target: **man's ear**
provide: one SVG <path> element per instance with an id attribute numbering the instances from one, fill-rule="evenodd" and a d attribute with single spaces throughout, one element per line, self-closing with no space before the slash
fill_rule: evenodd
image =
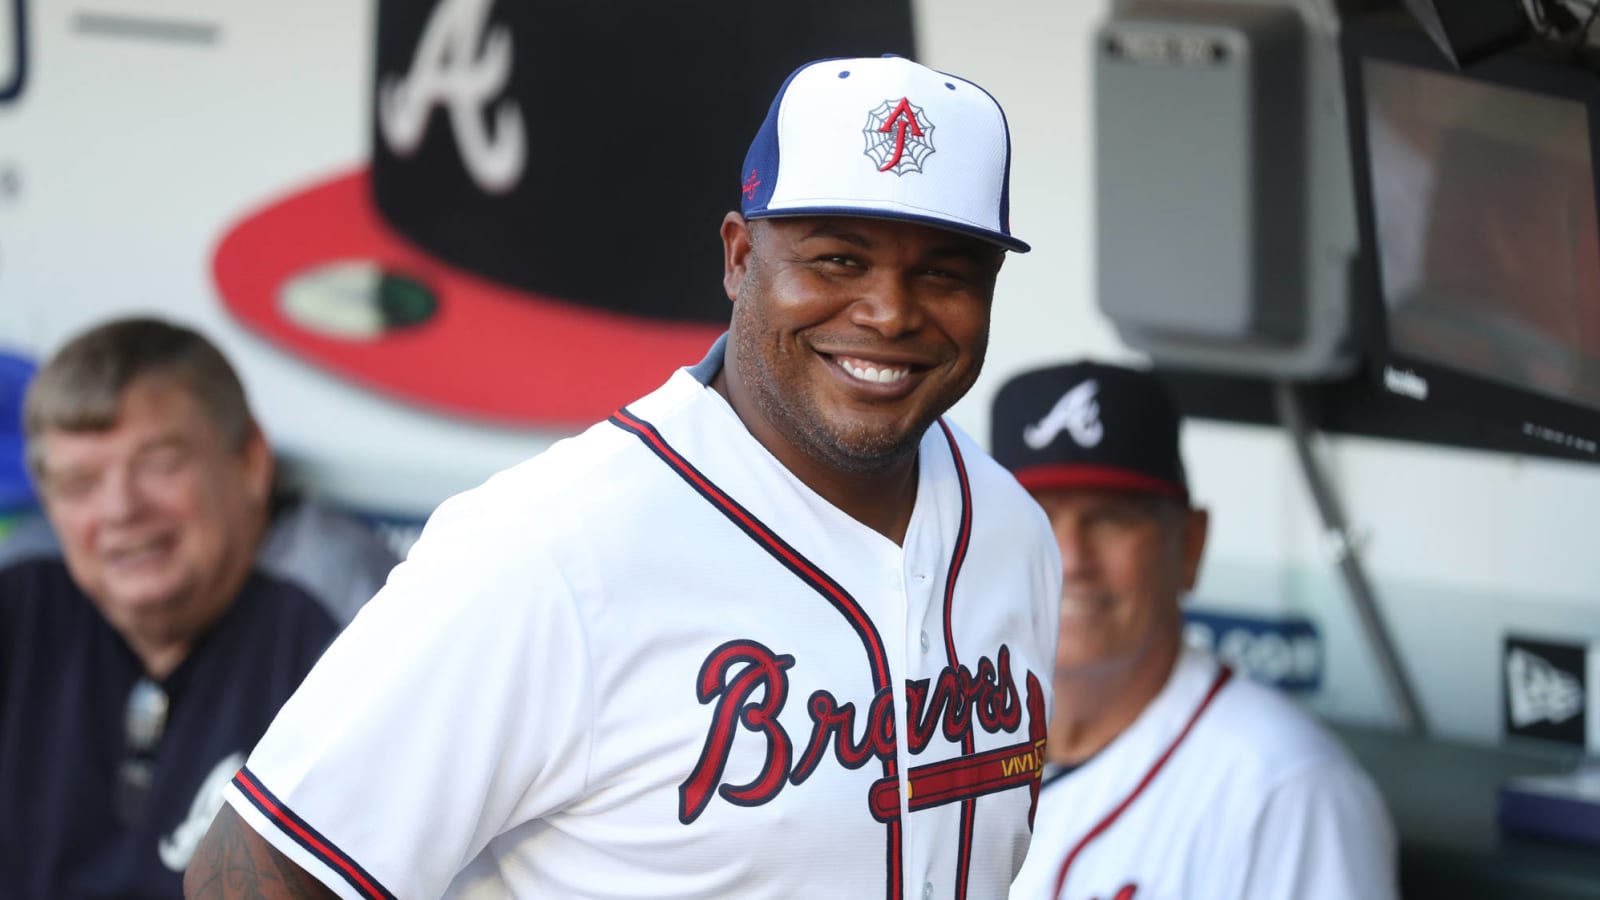
<path id="1" fill-rule="evenodd" d="M 1209 515 L 1206 509 L 1196 507 L 1185 511 L 1183 542 L 1183 589 L 1186 593 L 1193 590 L 1198 580 L 1198 574 L 1209 530 Z"/>
<path id="2" fill-rule="evenodd" d="M 750 225 L 740 213 L 730 211 L 725 215 L 720 232 L 724 250 L 724 276 L 723 280 L 725 292 L 730 301 L 737 301 L 739 288 L 745 277 L 752 249 Z"/>
<path id="3" fill-rule="evenodd" d="M 264 508 L 268 502 L 275 472 L 276 460 L 264 433 L 257 424 L 251 423 L 241 454 L 243 462 L 243 473 L 250 499 Z"/>

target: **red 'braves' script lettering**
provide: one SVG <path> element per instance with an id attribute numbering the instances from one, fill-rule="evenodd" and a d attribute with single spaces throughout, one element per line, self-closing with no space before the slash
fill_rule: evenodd
<path id="1" fill-rule="evenodd" d="M 702 705 L 720 697 L 701 756 L 689 779 L 680 786 L 680 821 L 687 825 L 696 819 L 708 804 L 713 789 L 736 805 L 757 805 L 769 801 L 781 789 L 792 752 L 792 743 L 777 719 L 788 695 L 787 669 L 795 663 L 792 655 L 778 655 L 757 641 L 734 640 L 717 647 L 703 664 L 697 682 L 697 696 Z M 721 776 L 734 740 L 736 723 L 768 738 L 768 764 L 755 780 L 742 786 L 721 785 Z M 762 696 L 758 703 L 752 699 L 760 688 Z"/>
<path id="2" fill-rule="evenodd" d="M 806 704 L 813 725 L 803 753 L 795 760 L 792 738 L 777 720 L 790 691 L 787 672 L 795 663 L 793 655 L 780 655 L 756 641 L 734 640 L 717 647 L 703 663 L 697 682 L 697 696 L 702 705 L 715 701 L 710 728 L 699 760 L 680 790 L 680 821 L 689 825 L 705 810 L 714 792 L 735 805 L 752 806 L 768 803 L 788 784 L 798 785 L 810 778 L 828 752 L 846 769 L 856 769 L 873 760 L 894 760 L 896 751 L 895 705 L 891 691 L 884 689 L 874 696 L 858 730 L 856 704 L 840 701 L 828 690 L 815 691 Z M 937 678 L 907 682 L 906 693 L 912 731 L 908 747 L 912 754 L 924 752 L 937 730 L 950 742 L 959 743 L 976 725 L 989 733 L 1018 731 L 1024 708 L 1011 672 L 1009 648 L 1002 644 L 994 661 L 980 657 L 975 674 L 965 666 L 946 667 Z M 765 765 L 750 782 L 739 785 L 723 784 L 723 774 L 740 725 L 766 742 Z M 1043 700 L 1029 704 L 1029 714 L 1043 737 Z"/>
<path id="3" fill-rule="evenodd" d="M 1134 900 L 1137 886 L 1133 884 L 1128 884 L 1121 888 L 1110 900 Z"/>
<path id="4" fill-rule="evenodd" d="M 975 714 L 983 731 L 1014 733 L 1020 725 L 1021 707 L 1017 689 L 1011 674 L 1009 647 L 1001 645 L 995 663 L 986 657 L 980 658 L 976 676 L 963 665 L 954 669 L 946 667 L 934 683 L 930 700 L 929 679 L 908 682 L 906 690 L 911 724 L 910 749 L 913 754 L 921 752 L 928 744 L 942 719 L 944 737 L 951 742 L 960 741 L 971 729 L 971 718 Z"/>
<path id="5" fill-rule="evenodd" d="M 850 769 L 858 768 L 870 759 L 892 759 L 895 751 L 895 734 L 892 694 L 886 689 L 875 696 L 868 713 L 868 726 L 859 743 L 853 741 L 855 704 L 846 703 L 841 706 L 829 691 L 819 690 L 810 698 L 809 709 L 814 723 L 810 744 L 789 778 L 795 785 L 803 782 L 815 769 L 830 739 L 833 743 L 836 757 L 843 766 Z"/>

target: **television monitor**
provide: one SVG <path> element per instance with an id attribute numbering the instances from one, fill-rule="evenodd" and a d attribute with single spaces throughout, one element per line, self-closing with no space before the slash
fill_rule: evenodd
<path id="1" fill-rule="evenodd" d="M 1576 64 L 1570 54 L 1526 48 L 1500 54 L 1457 71 L 1419 28 L 1386 19 L 1347 21 L 1341 40 L 1363 265 L 1358 316 L 1375 375 L 1388 394 L 1506 426 L 1562 455 L 1600 458 L 1600 207 L 1596 201 L 1596 148 L 1600 148 L 1600 77 Z"/>

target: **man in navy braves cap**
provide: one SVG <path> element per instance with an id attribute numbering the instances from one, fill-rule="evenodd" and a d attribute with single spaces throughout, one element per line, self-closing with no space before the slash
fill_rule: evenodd
<path id="1" fill-rule="evenodd" d="M 1001 897 L 1027 851 L 1047 725 L 1060 569 L 1044 515 L 1010 476 L 942 415 L 975 383 L 984 358 L 996 280 L 1006 252 L 1026 250 L 1007 222 L 1010 138 L 999 104 L 976 84 L 899 57 L 827 59 L 803 65 L 785 81 L 724 196 L 741 204 L 721 219 L 722 289 L 732 306 L 729 329 L 703 360 L 587 431 L 443 504 L 394 576 L 288 703 L 238 775 L 185 883 L 190 896 L 392 897 Z"/>
<path id="2" fill-rule="evenodd" d="M 1063 573 L 1053 715 L 1034 844 L 1012 891 L 1015 898 L 1341 898 L 1393 898 L 1396 892 L 1394 831 L 1374 786 L 1328 733 L 1277 692 L 1237 677 L 1209 653 L 1183 647 L 1180 599 L 1194 587 L 1208 531 L 1208 514 L 1192 504 L 1180 449 L 1180 412 L 1161 380 L 1147 372 L 1089 361 L 1020 374 L 1001 388 L 994 405 L 992 451 L 1048 513 L 1060 551 Z"/>

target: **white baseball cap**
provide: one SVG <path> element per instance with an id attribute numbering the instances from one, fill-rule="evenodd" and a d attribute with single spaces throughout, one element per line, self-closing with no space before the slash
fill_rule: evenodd
<path id="1" fill-rule="evenodd" d="M 1009 220 L 1010 139 L 1004 112 L 988 91 L 965 79 L 932 70 L 900 56 L 875 58 L 831 59 L 808 63 L 791 74 L 780 89 L 747 154 L 742 174 L 742 212 L 748 219 L 806 215 L 844 215 L 912 221 L 981 238 L 1018 252 L 1028 252 L 1029 245 L 1011 235 Z"/>

